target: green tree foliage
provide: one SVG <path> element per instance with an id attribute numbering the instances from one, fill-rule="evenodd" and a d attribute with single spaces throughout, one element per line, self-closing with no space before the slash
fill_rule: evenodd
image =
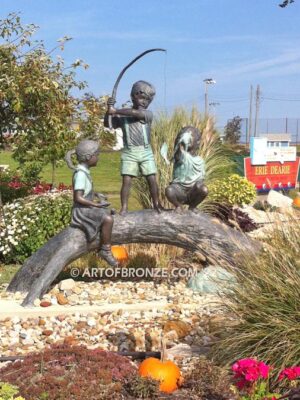
<path id="1" fill-rule="evenodd" d="M 294 3 L 295 0 L 284 0 L 283 2 L 279 4 L 279 7 L 284 8 L 290 4 Z"/>
<path id="2" fill-rule="evenodd" d="M 101 148 L 110 149 L 115 143 L 115 135 L 111 133 L 108 129 L 104 127 L 104 118 L 107 108 L 107 96 L 103 96 L 99 98 L 90 93 L 85 93 L 85 95 L 79 100 L 78 105 L 78 109 L 79 117 L 77 127 L 82 136 L 91 139 L 100 141 Z"/>
<path id="3" fill-rule="evenodd" d="M 75 71 L 78 66 L 88 67 L 81 60 L 77 60 L 70 66 L 66 67 L 63 58 L 59 55 L 55 60 L 52 55 L 57 50 L 63 50 L 65 43 L 71 39 L 67 37 L 58 40 L 58 45 L 50 51 L 46 50 L 43 41 L 32 40 L 38 26 L 32 24 L 23 26 L 17 13 L 11 13 L 6 19 L 0 20 L 0 125 L 1 143 L 4 144 L 4 139 L 11 139 L 13 146 L 14 158 L 21 162 L 39 160 L 45 163 L 51 162 L 54 171 L 57 161 L 63 157 L 67 149 L 75 143 L 77 134 L 74 128 L 74 119 L 76 121 L 78 100 L 71 95 L 75 89 L 82 89 L 86 86 L 85 82 L 80 82 L 75 79 Z"/>
<path id="4" fill-rule="evenodd" d="M 239 116 L 235 116 L 234 118 L 228 121 L 226 127 L 225 125 L 224 134 L 224 141 L 227 143 L 231 144 L 235 144 L 239 142 L 241 135 L 241 126 L 242 120 Z"/>

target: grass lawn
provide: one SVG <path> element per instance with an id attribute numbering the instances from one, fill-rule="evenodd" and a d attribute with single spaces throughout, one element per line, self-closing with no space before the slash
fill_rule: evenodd
<path id="1" fill-rule="evenodd" d="M 91 168 L 91 171 L 95 190 L 108 195 L 108 199 L 113 207 L 120 208 L 120 202 L 119 195 L 121 187 L 120 160 L 121 155 L 120 152 L 112 152 L 108 153 L 101 153 L 97 167 Z M 56 172 L 56 178 L 55 180 L 56 184 L 63 183 L 67 185 L 71 185 L 72 175 L 72 171 L 67 166 L 65 162 L 61 162 L 61 166 L 57 167 Z M 18 167 L 18 163 L 13 159 L 10 151 L 0 151 L 0 164 L 5 165 L 9 165 L 12 170 Z M 42 181 L 51 182 L 52 172 L 52 168 L 50 163 L 43 168 L 42 175 Z M 129 202 L 129 210 L 135 210 L 141 208 L 137 201 L 131 195 Z"/>
<path id="2" fill-rule="evenodd" d="M 20 265 L 4 265 L 0 264 L 0 286 L 5 283 L 9 283 L 13 277 L 20 267 Z"/>

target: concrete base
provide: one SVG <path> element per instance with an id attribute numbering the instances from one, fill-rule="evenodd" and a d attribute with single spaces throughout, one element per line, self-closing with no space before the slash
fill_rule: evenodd
<path id="1" fill-rule="evenodd" d="M 13 318 L 11 317 L 17 316 L 21 318 L 45 316 L 70 315 L 75 313 L 86 314 L 95 312 L 99 313 L 112 312 L 119 310 L 131 312 L 142 311 L 151 311 L 156 309 L 159 310 L 166 308 L 171 305 L 167 301 L 147 302 L 136 304 L 125 304 L 121 303 L 101 305 L 80 305 L 70 306 L 52 305 L 49 307 L 41 307 L 25 308 L 21 306 L 21 302 L 10 300 L 0 300 L 0 321 L 8 317 Z"/>
<path id="2" fill-rule="evenodd" d="M 166 300 L 155 301 L 132 304 L 117 303 L 101 305 L 76 305 L 72 306 L 68 305 L 63 306 L 61 305 L 52 305 L 48 307 L 39 307 L 25 308 L 21 305 L 21 301 L 11 300 L 0 300 L 0 321 L 8 317 L 12 318 L 15 316 L 22 318 L 54 316 L 63 315 L 71 315 L 77 313 L 79 313 L 83 315 L 95 312 L 97 313 L 114 312 L 120 310 L 129 312 L 148 311 L 162 310 L 164 309 L 168 310 L 176 307 L 180 307 L 180 309 L 189 310 L 203 309 L 203 307 L 210 306 L 218 308 L 222 301 L 216 296 L 208 295 L 202 297 L 198 305 L 186 303 L 175 304 Z"/>

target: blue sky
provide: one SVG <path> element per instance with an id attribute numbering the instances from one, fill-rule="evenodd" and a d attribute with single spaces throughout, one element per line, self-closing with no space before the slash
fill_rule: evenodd
<path id="1" fill-rule="evenodd" d="M 9 12 L 20 11 L 24 23 L 35 23 L 41 27 L 35 37 L 44 39 L 49 50 L 56 44 L 56 40 L 66 35 L 74 38 L 67 44 L 63 55 L 69 63 L 80 57 L 91 66 L 78 74 L 78 78 L 88 81 L 90 91 L 97 95 L 110 93 L 118 73 L 129 61 L 141 52 L 152 47 L 162 47 L 168 49 L 167 57 L 162 53 L 153 53 L 138 61 L 126 74 L 121 82 L 117 97 L 118 105 L 128 100 L 131 86 L 134 81 L 142 79 L 152 82 L 157 90 L 156 98 L 151 107 L 155 110 L 166 108 L 170 110 L 179 105 L 189 107 L 194 104 L 204 111 L 204 78 L 214 78 L 217 83 L 209 87 L 209 102 L 221 103 L 212 109 L 219 124 L 236 115 L 247 117 L 249 110 L 249 88 L 260 83 L 262 94 L 260 116 L 265 118 L 300 117 L 300 0 L 283 9 L 277 6 L 280 0 L 128 0 L 84 0 L 0 0 L 0 18 L 6 17 Z"/>

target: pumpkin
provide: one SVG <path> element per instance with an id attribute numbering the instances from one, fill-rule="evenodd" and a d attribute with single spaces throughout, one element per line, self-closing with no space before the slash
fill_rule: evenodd
<path id="1" fill-rule="evenodd" d="M 179 367 L 171 361 L 161 361 L 155 358 L 151 357 L 146 359 L 140 364 L 139 371 L 139 375 L 143 377 L 149 377 L 155 380 L 160 381 L 159 390 L 163 392 L 170 393 L 174 391 L 179 387 L 182 382 L 181 373 Z"/>
<path id="2" fill-rule="evenodd" d="M 111 247 L 111 250 L 114 257 L 119 263 L 124 263 L 128 261 L 128 253 L 125 247 L 117 245 Z"/>
<path id="3" fill-rule="evenodd" d="M 295 197 L 293 201 L 293 205 L 297 207 L 300 207 L 300 193 L 298 193 L 296 197 Z"/>

